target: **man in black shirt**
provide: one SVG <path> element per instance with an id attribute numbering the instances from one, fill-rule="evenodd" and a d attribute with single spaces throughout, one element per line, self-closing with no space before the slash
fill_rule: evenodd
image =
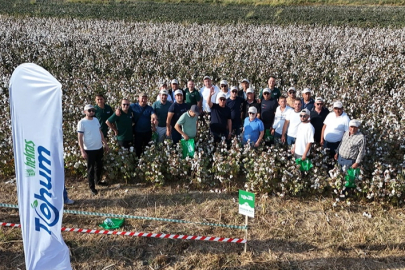
<path id="1" fill-rule="evenodd" d="M 230 108 L 226 106 L 226 95 L 220 91 L 217 95 L 218 104 L 212 103 L 211 99 L 215 92 L 215 91 L 212 87 L 207 103 L 211 110 L 211 118 L 210 129 L 214 137 L 214 142 L 220 142 L 222 137 L 226 137 L 228 143 L 230 139 L 232 131 L 231 110 Z"/>
<path id="2" fill-rule="evenodd" d="M 238 96 L 238 91 L 237 87 L 233 86 L 232 88 L 231 86 L 231 95 L 226 101 L 226 106 L 230 108 L 231 110 L 232 129 L 232 133 L 237 136 L 240 134 L 241 130 L 241 111 L 244 100 L 243 98 Z"/>
<path id="3" fill-rule="evenodd" d="M 315 130 L 314 137 L 315 144 L 316 143 L 320 143 L 323 125 L 325 125 L 323 123 L 325 119 L 329 113 L 328 109 L 324 107 L 324 101 L 321 97 L 317 97 L 314 104 L 315 104 L 314 108 L 310 111 L 310 122 L 313 126 Z"/>
<path id="4" fill-rule="evenodd" d="M 261 102 L 261 111 L 260 118 L 262 121 L 264 125 L 265 130 L 270 130 L 271 132 L 271 128 L 273 124 L 275 116 L 275 112 L 278 106 L 278 103 L 276 98 L 272 98 L 271 95 L 271 91 L 269 88 L 265 88 L 264 90 L 263 88 L 263 95 L 264 99 Z"/>

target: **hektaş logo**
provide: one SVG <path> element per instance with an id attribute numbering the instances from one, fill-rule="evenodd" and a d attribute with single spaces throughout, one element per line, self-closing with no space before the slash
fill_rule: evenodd
<path id="1" fill-rule="evenodd" d="M 24 149 L 25 163 L 24 163 L 27 167 L 31 167 L 30 168 L 26 168 L 26 176 L 29 177 L 35 176 L 35 146 L 34 142 L 31 141 L 27 141 L 25 138 L 25 151 Z"/>
<path id="2" fill-rule="evenodd" d="M 51 231 L 50 228 L 58 223 L 59 217 L 59 212 L 57 208 L 50 202 L 53 194 L 51 193 L 52 187 L 51 157 L 51 152 L 42 146 L 37 147 L 39 170 L 39 175 L 42 177 L 39 181 L 40 187 L 39 194 L 35 193 L 34 196 L 35 200 L 30 206 L 35 209 L 36 216 L 35 219 L 35 230 L 39 232 L 42 228 L 51 235 Z M 39 205 L 39 209 L 37 208 Z"/>

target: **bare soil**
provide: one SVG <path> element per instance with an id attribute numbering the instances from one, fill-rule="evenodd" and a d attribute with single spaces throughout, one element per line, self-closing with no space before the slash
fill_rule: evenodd
<path id="1" fill-rule="evenodd" d="M 256 195 L 256 218 L 249 218 L 249 228 L 247 252 L 244 252 L 244 244 L 162 239 L 108 235 L 97 235 L 69 232 L 62 232 L 63 237 L 71 252 L 72 269 L 247 269 L 405 269 L 405 231 L 403 210 L 375 203 L 340 202 L 334 207 L 335 199 L 318 197 L 304 198 L 280 198 L 264 195 Z M 216 192 L 192 190 L 174 185 L 156 188 L 142 184 L 113 184 L 108 187 L 99 187 L 99 193 L 96 197 L 90 193 L 85 180 L 68 180 L 66 184 L 68 189 L 69 197 L 76 202 L 72 205 L 65 205 L 65 209 L 117 214 L 186 220 L 187 221 L 234 225 L 244 225 L 245 218 L 238 213 L 238 192 Z M 191 224 L 134 219 L 126 219 L 121 231 L 145 232 L 240 238 L 245 238 L 245 230 Z M 0 269 L 25 269 L 23 246 L 20 229 L 0 227 Z M 98 229 L 105 217 L 69 214 L 64 214 L 62 227 L 93 229 Z M 6 184 L 3 179 L 0 183 L 0 203 L 17 204 L 16 184 Z M 0 208 L 0 221 L 19 223 L 18 209 Z"/>

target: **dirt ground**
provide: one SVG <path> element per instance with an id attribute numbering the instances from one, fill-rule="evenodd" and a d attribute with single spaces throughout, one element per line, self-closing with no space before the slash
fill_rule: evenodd
<path id="1" fill-rule="evenodd" d="M 341 202 L 334 206 L 335 199 L 318 197 L 304 198 L 280 198 L 264 195 L 257 195 L 255 218 L 249 218 L 249 223 L 247 252 L 244 252 L 244 244 L 150 238 L 110 235 L 99 235 L 70 232 L 62 232 L 63 237 L 70 250 L 72 269 L 256 269 L 405 269 L 405 218 L 403 209 L 395 208 L 375 203 Z M 88 189 L 85 180 L 67 180 L 68 196 L 76 202 L 72 205 L 65 205 L 65 209 L 114 214 L 174 219 L 200 223 L 210 223 L 243 226 L 246 218 L 238 213 L 238 193 L 191 190 L 173 185 L 158 188 L 141 184 L 113 184 L 108 187 L 100 187 L 98 196 L 93 196 Z M 127 219 L 120 231 L 143 232 L 239 238 L 245 238 L 245 230 L 185 223 L 167 222 L 141 219 Z M 0 269 L 25 269 L 22 238 L 20 228 L 0 227 Z M 97 229 L 106 217 L 70 214 L 64 213 L 62 227 L 93 229 Z M 17 204 L 16 183 L 6 183 L 7 179 L 0 181 L 0 203 Z M 18 209 L 0 207 L 0 221 L 19 223 Z"/>

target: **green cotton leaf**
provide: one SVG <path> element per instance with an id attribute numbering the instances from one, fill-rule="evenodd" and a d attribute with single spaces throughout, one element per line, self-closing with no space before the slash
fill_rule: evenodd
<path id="1" fill-rule="evenodd" d="M 38 202 L 36 199 L 31 205 L 32 208 L 36 208 L 38 206 Z"/>

